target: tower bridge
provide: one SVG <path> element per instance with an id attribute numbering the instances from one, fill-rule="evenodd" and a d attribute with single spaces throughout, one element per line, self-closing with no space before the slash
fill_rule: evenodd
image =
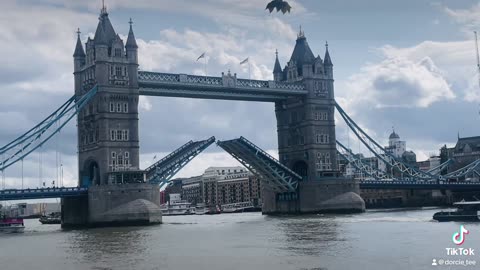
<path id="1" fill-rule="evenodd" d="M 190 161 L 215 141 L 214 137 L 194 142 L 190 141 L 145 170 L 139 167 L 138 101 L 140 95 L 150 96 L 274 102 L 277 125 L 279 161 L 245 138 L 217 141 L 218 145 L 260 178 L 265 189 L 263 210 L 264 214 L 330 212 L 360 212 L 365 210 L 365 203 L 359 195 L 359 188 L 404 188 L 413 189 L 437 188 L 480 189 L 480 184 L 456 185 L 438 182 L 446 177 L 418 171 L 393 158 L 354 122 L 335 101 L 333 65 L 326 43 L 324 58 L 314 55 L 303 31 L 298 34 L 292 54 L 287 64 L 282 68 L 277 53 L 274 64 L 273 80 L 254 80 L 237 78 L 237 74 L 223 73 L 219 77 L 138 71 L 138 49 L 131 20 L 126 43 L 116 34 L 105 6 L 101 11 L 95 35 L 82 44 L 79 32 L 74 52 L 74 96 L 64 105 L 34 128 L 0 149 L 0 155 L 8 155 L 0 164 L 2 171 L 32 152 L 60 131 L 51 127 L 57 122 L 67 123 L 75 114 L 77 118 L 79 179 L 77 188 L 1 191 L 0 200 L 57 197 L 62 197 L 62 226 L 72 226 L 112 224 L 144 224 L 162 222 L 159 207 L 159 186 L 163 185 Z M 385 174 L 375 172 L 359 160 L 355 160 L 345 147 L 336 140 L 334 114 L 336 110 L 367 148 L 393 168 L 408 176 L 411 181 L 379 181 Z M 373 177 L 373 181 L 360 182 L 339 175 L 337 155 L 348 157 L 348 161 Z M 447 177 L 459 177 L 477 170 L 480 161 Z"/>

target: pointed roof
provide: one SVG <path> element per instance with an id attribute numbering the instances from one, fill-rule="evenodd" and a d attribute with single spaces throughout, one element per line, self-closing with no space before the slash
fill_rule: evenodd
<path id="1" fill-rule="evenodd" d="M 94 40 L 96 45 L 97 44 L 108 45 L 114 38 L 115 40 L 116 35 L 115 31 L 108 17 L 108 14 L 105 6 L 104 6 L 101 11 L 99 18 L 99 22 L 96 30 Z"/>
<path id="2" fill-rule="evenodd" d="M 85 57 L 86 55 L 83 48 L 80 38 L 80 31 L 78 28 L 77 33 L 77 40 L 75 50 L 73 56 L 76 57 Z"/>
<path id="3" fill-rule="evenodd" d="M 276 57 L 273 73 L 282 73 L 282 69 L 280 63 L 279 64 L 278 54 L 278 50 L 276 50 Z"/>
<path id="4" fill-rule="evenodd" d="M 325 47 L 326 45 L 326 50 L 324 60 L 325 58 L 324 63 L 324 65 L 327 66 L 333 66 L 333 64 L 330 57 L 328 49 L 328 42 L 326 42 Z"/>
<path id="5" fill-rule="evenodd" d="M 133 23 L 131 17 L 129 22 L 130 26 L 130 27 L 127 40 L 125 47 L 128 48 L 134 48 L 134 49 L 138 48 L 135 37 L 133 32 L 132 25 Z"/>
<path id="6" fill-rule="evenodd" d="M 303 66 L 303 64 L 307 63 L 313 63 L 315 57 L 312 51 L 309 46 L 303 31 L 300 30 L 300 32 L 297 37 L 296 44 L 290 59 L 290 61 L 295 61 L 296 64 L 299 68 Z"/>

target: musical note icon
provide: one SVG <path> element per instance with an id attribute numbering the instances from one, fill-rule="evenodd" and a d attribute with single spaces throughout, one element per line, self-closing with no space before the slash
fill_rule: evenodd
<path id="1" fill-rule="evenodd" d="M 460 226 L 460 230 L 459 232 L 455 232 L 452 237 L 452 241 L 457 245 L 462 245 L 465 240 L 465 235 L 469 233 L 469 231 L 462 225 Z"/>

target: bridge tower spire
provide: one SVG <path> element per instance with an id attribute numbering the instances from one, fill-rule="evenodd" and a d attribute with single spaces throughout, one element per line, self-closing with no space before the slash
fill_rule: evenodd
<path id="1" fill-rule="evenodd" d="M 277 49 L 275 53 L 276 55 L 276 56 L 273 73 L 274 79 L 274 81 L 281 81 L 283 78 L 283 73 L 278 57 L 278 51 Z"/>
<path id="2" fill-rule="evenodd" d="M 74 60 L 74 77 L 75 89 L 80 89 L 82 81 L 81 80 L 81 71 L 84 65 L 85 65 L 86 57 L 85 51 L 84 51 L 80 37 L 80 29 L 78 28 L 76 34 L 77 32 L 77 39 L 75 48 L 73 56 Z"/>

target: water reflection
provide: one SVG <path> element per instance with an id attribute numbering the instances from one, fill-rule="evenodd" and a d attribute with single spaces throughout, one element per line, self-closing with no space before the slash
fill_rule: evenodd
<path id="1" fill-rule="evenodd" d="M 303 255 L 307 256 L 318 255 L 334 255 L 337 250 L 349 248 L 346 243 L 346 238 L 342 233 L 342 229 L 338 222 L 334 216 L 314 215 L 308 215 L 310 216 L 288 217 L 276 217 L 275 227 L 284 234 L 282 239 L 277 239 L 278 242 L 283 242 L 276 245 L 279 249 L 287 252 L 291 255 Z"/>
<path id="2" fill-rule="evenodd" d="M 123 268 L 126 269 L 133 269 L 148 256 L 148 251 L 147 244 L 151 235 L 149 230 L 144 227 L 121 227 L 119 228 L 105 228 L 82 230 L 74 231 L 65 242 L 67 253 L 72 260 L 81 265 L 95 263 L 95 269 L 102 269 L 102 270 Z M 119 265 L 115 265 L 116 261 Z"/>

